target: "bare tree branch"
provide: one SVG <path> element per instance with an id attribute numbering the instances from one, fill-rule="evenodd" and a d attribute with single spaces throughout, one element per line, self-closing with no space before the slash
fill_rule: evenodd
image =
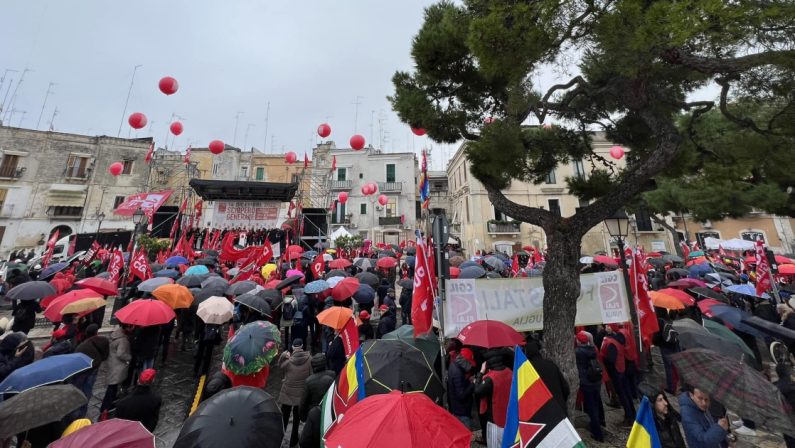
<path id="1" fill-rule="evenodd" d="M 517 204 L 506 197 L 500 189 L 484 182 L 484 186 L 487 190 L 490 201 L 498 210 L 510 216 L 522 216 L 524 222 L 536 225 L 545 229 L 551 228 L 555 222 L 561 219 L 548 211 L 535 207 L 530 207 Z"/>
<path id="2" fill-rule="evenodd" d="M 668 49 L 661 56 L 663 60 L 671 64 L 684 66 L 705 74 L 734 74 L 746 71 L 750 68 L 767 65 L 779 65 L 781 61 L 791 61 L 795 56 L 795 50 L 787 50 L 769 51 L 731 58 L 712 58 L 693 55 L 681 49 Z"/>

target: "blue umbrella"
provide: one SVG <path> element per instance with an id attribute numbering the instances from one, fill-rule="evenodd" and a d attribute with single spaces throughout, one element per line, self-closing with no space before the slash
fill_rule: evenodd
<path id="1" fill-rule="evenodd" d="M 712 267 L 707 263 L 702 263 L 700 264 L 695 264 L 688 267 L 689 275 L 690 278 L 698 278 L 702 277 L 707 274 L 713 272 Z"/>
<path id="2" fill-rule="evenodd" d="M 725 323 L 730 325 L 736 330 L 746 333 L 755 337 L 764 338 L 764 334 L 755 328 L 743 322 L 743 320 L 751 317 L 751 314 L 730 305 L 712 305 L 709 310 L 712 315 Z"/>
<path id="3" fill-rule="evenodd" d="M 36 387 L 62 382 L 76 374 L 92 367 L 92 359 L 83 353 L 71 353 L 73 354 L 56 355 L 45 358 L 13 371 L 0 385 L 0 393 L 18 393 Z"/>
<path id="4" fill-rule="evenodd" d="M 370 304 L 374 302 L 375 295 L 375 291 L 370 285 L 366 284 L 361 284 L 357 290 L 354 294 L 353 297 L 356 302 L 362 304 Z"/>
<path id="5" fill-rule="evenodd" d="M 209 269 L 204 265 L 195 265 L 190 267 L 185 271 L 185 275 L 204 275 L 209 274 Z"/>
<path id="6" fill-rule="evenodd" d="M 769 299 L 770 298 L 767 293 L 763 293 L 762 296 L 757 295 L 755 287 L 751 285 L 747 284 L 742 284 L 740 285 L 732 285 L 727 287 L 726 289 L 728 292 L 745 295 L 753 297 L 765 298 Z"/>
<path id="7" fill-rule="evenodd" d="M 60 262 L 49 265 L 42 270 L 39 277 L 41 280 L 45 280 L 50 277 L 54 275 L 54 274 L 63 270 L 70 265 L 65 262 Z"/>
<path id="8" fill-rule="evenodd" d="M 478 266 L 471 266 L 461 269 L 459 276 L 459 279 L 475 279 L 484 277 L 486 275 L 486 271 L 482 267 Z"/>
<path id="9" fill-rule="evenodd" d="M 410 267 L 414 267 L 415 265 L 415 260 L 416 260 L 415 256 L 407 256 L 405 260 L 405 263 Z"/>
<path id="10" fill-rule="evenodd" d="M 162 277 L 174 279 L 178 278 L 180 275 L 179 271 L 171 269 L 163 269 L 165 270 L 161 270 L 154 273 L 154 277 L 158 277 L 158 278 Z"/>
<path id="11" fill-rule="evenodd" d="M 301 254 L 301 258 L 310 259 L 310 260 L 317 256 L 318 254 L 318 252 L 309 250 L 311 251 L 308 251 L 304 252 Z"/>
<path id="12" fill-rule="evenodd" d="M 171 265 L 188 264 L 188 260 L 184 257 L 180 256 L 173 256 L 165 260 L 165 265 Z"/>
<path id="13" fill-rule="evenodd" d="M 320 280 L 316 280 L 309 283 L 305 286 L 304 291 L 306 293 L 313 294 L 322 292 L 331 288 L 327 281 L 322 279 Z"/>
<path id="14" fill-rule="evenodd" d="M 468 267 L 480 267 L 480 265 L 476 262 L 471 260 L 467 260 L 460 264 L 459 267 L 460 269 L 464 269 Z"/>

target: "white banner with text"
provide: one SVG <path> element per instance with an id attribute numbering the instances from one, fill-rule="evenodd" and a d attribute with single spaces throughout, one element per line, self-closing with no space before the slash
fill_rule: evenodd
<path id="1" fill-rule="evenodd" d="M 212 216 L 213 226 L 217 228 L 233 228 L 237 227 L 248 228 L 272 228 L 277 227 L 281 222 L 281 215 L 282 203 L 277 201 L 225 201 L 221 200 L 215 202 Z"/>

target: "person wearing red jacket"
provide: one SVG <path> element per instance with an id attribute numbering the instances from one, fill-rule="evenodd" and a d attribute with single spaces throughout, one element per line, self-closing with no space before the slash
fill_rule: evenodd
<path id="1" fill-rule="evenodd" d="M 605 372 L 611 381 L 620 401 L 625 414 L 622 425 L 629 428 L 633 425 L 636 413 L 629 386 L 625 374 L 626 370 L 625 343 L 624 337 L 619 332 L 620 326 L 616 324 L 608 324 L 606 328 L 607 333 L 603 340 L 599 356 L 600 360 L 605 368 Z"/>

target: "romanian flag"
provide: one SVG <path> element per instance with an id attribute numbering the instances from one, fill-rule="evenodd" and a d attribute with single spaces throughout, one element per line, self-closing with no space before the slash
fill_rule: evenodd
<path id="1" fill-rule="evenodd" d="M 421 205 L 423 209 L 428 209 L 430 204 L 430 200 L 429 181 L 427 170 L 427 157 L 426 152 L 424 149 L 422 152 L 422 157 L 418 188 L 420 196 Z"/>
<path id="2" fill-rule="evenodd" d="M 626 445 L 629 448 L 660 448 L 661 444 L 659 438 L 652 413 L 651 405 L 647 397 L 644 397 L 637 412 L 636 418 Z"/>
<path id="3" fill-rule="evenodd" d="M 365 398 L 364 363 L 363 353 L 360 346 L 348 360 L 343 370 L 340 372 L 334 397 L 334 411 L 337 416 L 344 414 L 347 409 L 357 402 Z"/>
<path id="4" fill-rule="evenodd" d="M 552 447 L 558 448 L 569 447 L 584 448 L 585 446 L 578 434 L 537 373 L 520 348 L 516 345 L 513 377 L 502 443 L 502 448 Z"/>

